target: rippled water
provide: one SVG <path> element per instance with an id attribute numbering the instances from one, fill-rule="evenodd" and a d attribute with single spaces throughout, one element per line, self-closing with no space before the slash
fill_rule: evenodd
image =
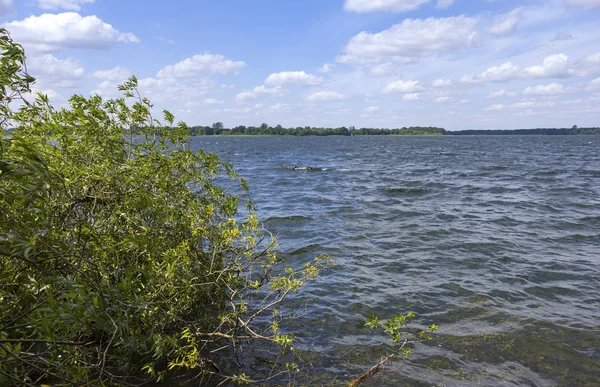
<path id="1" fill-rule="evenodd" d="M 438 338 L 425 344 L 417 344 L 409 358 L 387 366 L 384 372 L 371 381 L 372 385 L 398 385 L 591 386 L 600 384 L 600 136 L 513 136 L 449 137 L 194 137 L 192 146 L 217 152 L 249 180 L 253 199 L 267 228 L 278 235 L 283 257 L 291 263 L 306 261 L 323 252 L 331 255 L 339 265 L 306 290 L 305 295 L 314 299 L 306 314 L 293 326 L 305 355 L 323 381 L 346 381 L 364 372 L 390 351 L 381 337 L 364 328 L 364 318 L 377 315 L 384 319 L 409 310 L 418 314 L 417 326 L 435 323 L 440 326 Z"/>

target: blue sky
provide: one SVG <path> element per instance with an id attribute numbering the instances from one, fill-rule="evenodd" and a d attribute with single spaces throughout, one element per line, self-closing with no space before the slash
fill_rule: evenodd
<path id="1" fill-rule="evenodd" d="M 140 79 L 140 90 L 161 110 L 166 108 L 191 125 L 207 125 L 220 120 L 227 126 L 268 124 L 290 126 L 315 126 L 398 127 L 416 125 L 435 125 L 450 129 L 600 126 L 600 0 L 290 0 L 204 0 L 194 1 L 120 0 L 0 0 L 0 21 L 27 50 L 29 71 L 38 79 L 36 87 L 58 105 L 65 105 L 69 95 L 98 93 L 107 98 L 118 96 L 116 86 L 133 73 Z"/>

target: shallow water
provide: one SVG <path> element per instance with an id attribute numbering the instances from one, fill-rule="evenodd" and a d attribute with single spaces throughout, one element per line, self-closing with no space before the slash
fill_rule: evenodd
<path id="1" fill-rule="evenodd" d="M 339 264 L 304 291 L 305 297 L 314 298 L 305 315 L 293 324 L 301 351 L 323 379 L 346 381 L 364 372 L 390 351 L 381 337 L 364 328 L 364 318 L 376 315 L 383 319 L 409 310 L 417 313 L 416 328 L 435 323 L 440 326 L 436 340 L 415 346 L 410 358 L 388 365 L 384 372 L 371 381 L 372 385 L 401 385 L 588 386 L 600 385 L 600 136 L 506 136 L 446 137 L 195 137 L 191 147 L 217 152 L 250 182 L 252 196 L 265 227 L 277 235 L 283 258 L 291 264 L 305 261 L 321 253 L 330 254 Z"/>

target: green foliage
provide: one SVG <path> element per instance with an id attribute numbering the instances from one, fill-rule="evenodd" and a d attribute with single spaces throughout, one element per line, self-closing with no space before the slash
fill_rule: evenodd
<path id="1" fill-rule="evenodd" d="M 24 51 L 0 28 L 1 61 L 0 133 L 0 332 L 0 385 L 79 384 L 98 385 L 162 381 L 170 370 L 193 370 L 241 383 L 250 381 L 246 374 L 224 375 L 221 370 L 244 343 L 260 340 L 292 349 L 293 336 L 280 333 L 279 324 L 286 316 L 280 304 L 332 263 L 328 257 L 319 257 L 300 270 L 279 270 L 275 239 L 260 228 L 251 202 L 246 202 L 243 215 L 237 211 L 240 199 L 214 183 L 225 178 L 238 183 L 243 192 L 249 185 L 215 155 L 187 149 L 189 128 L 167 111 L 163 112 L 164 124 L 152 117 L 152 103 L 139 95 L 135 76 L 119 87 L 125 97 L 105 101 L 99 96 L 72 96 L 68 108 L 55 109 L 41 93 L 31 103 L 26 100 L 33 78 L 26 73 Z"/>
<path id="2" fill-rule="evenodd" d="M 215 123 L 211 127 L 205 126 L 196 126 L 191 128 L 192 135 L 253 135 L 298 136 L 347 136 L 370 135 L 414 135 L 418 136 L 431 135 L 445 135 L 446 131 L 442 128 L 430 127 L 417 127 L 390 129 L 362 128 L 358 129 L 342 127 L 336 128 L 324 128 L 308 127 L 284 128 L 280 125 L 272 127 L 265 123 L 261 124 L 259 127 L 249 126 L 251 127 L 240 126 L 230 129 L 224 128 L 222 123 Z"/>
<path id="3" fill-rule="evenodd" d="M 431 324 L 426 331 L 421 331 L 416 335 L 420 338 L 416 341 L 410 341 L 406 339 L 403 340 L 402 331 L 408 329 L 408 321 L 415 318 L 416 316 L 413 312 L 409 312 L 405 315 L 399 314 L 391 318 L 384 322 L 381 322 L 378 317 L 375 316 L 367 319 L 365 325 L 369 328 L 375 330 L 381 329 L 387 336 L 389 336 L 394 344 L 402 343 L 400 348 L 407 356 L 411 353 L 410 348 L 406 348 L 406 344 L 413 343 L 419 341 L 432 339 L 431 333 L 435 332 L 438 328 L 436 324 Z"/>

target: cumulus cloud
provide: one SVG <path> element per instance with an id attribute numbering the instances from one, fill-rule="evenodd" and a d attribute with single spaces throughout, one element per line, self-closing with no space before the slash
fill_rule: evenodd
<path id="1" fill-rule="evenodd" d="M 245 67 L 245 63 L 242 61 L 233 61 L 224 57 L 223 55 L 209 53 L 205 53 L 200 55 L 195 55 L 189 58 L 187 58 L 173 65 L 166 66 L 157 73 L 157 78 L 184 78 L 193 77 L 201 73 L 216 74 L 214 73 L 223 74 L 234 73 Z"/>
<path id="2" fill-rule="evenodd" d="M 528 87 L 523 91 L 523 95 L 537 95 L 541 96 L 562 94 L 565 90 L 564 86 L 556 83 L 545 85 L 540 85 Z"/>
<path id="3" fill-rule="evenodd" d="M 323 78 L 307 73 L 303 71 L 290 71 L 286 72 L 273 73 L 266 78 L 265 84 L 269 85 L 282 86 L 311 86 L 320 84 L 323 80 Z"/>
<path id="4" fill-rule="evenodd" d="M 279 103 L 269 107 L 269 111 L 274 112 L 278 112 L 287 111 L 290 109 L 290 105 L 285 103 Z"/>
<path id="5" fill-rule="evenodd" d="M 371 113 L 376 111 L 380 109 L 379 108 L 378 106 L 369 106 L 364 109 L 366 113 Z"/>
<path id="6" fill-rule="evenodd" d="M 485 71 L 478 75 L 467 74 L 460 79 L 460 83 L 473 83 L 471 84 L 486 82 L 500 82 L 514 79 L 520 77 L 520 71 L 519 67 L 511 62 L 507 62 L 503 64 L 498 66 L 493 66 L 489 68 Z"/>
<path id="7" fill-rule="evenodd" d="M 503 89 L 498 91 L 492 92 L 489 93 L 488 98 L 511 98 L 516 96 L 517 94 L 516 92 L 512 92 L 506 91 Z"/>
<path id="8" fill-rule="evenodd" d="M 565 4 L 570 7 L 576 8 L 591 9 L 600 8 L 600 0 L 565 0 Z"/>
<path id="9" fill-rule="evenodd" d="M 245 91 L 241 92 L 236 95 L 236 101 L 240 103 L 244 103 L 250 100 L 257 98 L 259 94 L 268 94 L 282 96 L 287 94 L 288 90 L 280 86 L 277 86 L 272 88 L 268 88 L 263 85 L 255 87 L 252 91 Z"/>
<path id="10" fill-rule="evenodd" d="M 490 111 L 499 111 L 504 109 L 505 107 L 505 105 L 501 104 L 496 104 L 489 106 L 485 108 L 485 110 Z"/>
<path id="11" fill-rule="evenodd" d="M 221 110 L 221 112 L 225 113 L 244 114 L 246 114 L 252 111 L 251 110 L 250 108 L 244 108 L 240 109 L 236 108 L 226 108 Z"/>
<path id="12" fill-rule="evenodd" d="M 347 61 L 353 58 L 360 58 L 366 61 L 383 57 L 417 58 L 437 54 L 444 54 L 455 53 L 473 45 L 476 37 L 476 31 L 477 19 L 464 16 L 457 17 L 417 19 L 406 19 L 388 29 L 378 33 L 362 32 L 352 38 L 345 47 L 346 56 L 339 57 L 338 61 Z"/>
<path id="13" fill-rule="evenodd" d="M 331 73 L 333 71 L 332 66 L 333 65 L 328 64 L 324 64 L 320 69 L 319 67 L 319 72 L 324 73 Z"/>
<path id="14" fill-rule="evenodd" d="M 519 71 L 519 67 L 510 62 L 507 62 L 499 66 L 493 66 L 489 68 L 484 72 L 479 75 L 479 78 L 486 81 L 498 82 L 503 81 L 510 80 L 518 77 Z"/>
<path id="15" fill-rule="evenodd" d="M 535 78 L 565 77 L 569 75 L 568 62 L 568 57 L 563 53 L 559 54 L 547 56 L 544 60 L 542 65 L 532 66 L 525 69 L 524 72 L 525 76 Z"/>
<path id="16" fill-rule="evenodd" d="M 206 98 L 208 99 L 204 99 L 203 104 L 206 105 L 216 105 L 223 104 L 224 102 L 223 100 L 219 100 L 212 98 Z"/>
<path id="17" fill-rule="evenodd" d="M 51 85 L 55 87 L 76 87 L 76 81 L 82 77 L 84 73 L 84 69 L 79 61 L 68 59 L 59 59 L 49 53 L 41 56 L 34 56 L 29 59 L 28 66 L 28 70 L 31 75 L 37 78 L 42 83 Z"/>
<path id="18" fill-rule="evenodd" d="M 433 87 L 436 88 L 444 88 L 453 86 L 453 82 L 451 80 L 437 79 L 432 84 Z"/>
<path id="19" fill-rule="evenodd" d="M 505 108 L 518 109 L 522 109 L 543 108 L 552 107 L 556 105 L 556 103 L 550 101 L 540 102 L 533 99 L 532 100 L 522 101 L 511 105 L 497 104 L 492 105 L 485 108 L 484 110 L 491 111 L 499 111 L 507 109 Z"/>
<path id="20" fill-rule="evenodd" d="M 310 95 L 307 99 L 307 100 L 312 102 L 321 101 L 337 101 L 345 99 L 345 96 L 337 92 L 331 91 L 320 91 L 322 92 L 317 92 Z"/>
<path id="21" fill-rule="evenodd" d="M 385 94 L 396 93 L 414 93 L 419 91 L 423 91 L 425 89 L 419 81 L 413 80 L 408 80 L 406 81 L 400 80 L 388 84 L 381 92 Z"/>
<path id="22" fill-rule="evenodd" d="M 39 0 L 38 5 L 41 9 L 52 10 L 59 9 L 63 9 L 73 11 L 79 11 L 84 4 L 89 4 L 94 3 L 95 0 Z"/>
<path id="23" fill-rule="evenodd" d="M 542 108 L 552 107 L 556 105 L 556 103 L 551 101 L 540 102 L 534 99 L 531 100 L 519 102 L 509 106 L 512 108 L 522 109 L 526 109 L 537 108 L 544 107 Z"/>
<path id="24" fill-rule="evenodd" d="M 282 96 L 287 94 L 288 92 L 289 91 L 280 86 L 276 86 L 272 88 L 268 88 L 263 85 L 259 86 L 258 86 L 253 89 L 253 93 L 258 94 L 266 94 L 277 95 Z"/>
<path id="25" fill-rule="evenodd" d="M 568 77 L 572 72 L 568 66 L 568 57 L 562 53 L 545 57 L 542 65 L 537 65 L 528 67 L 523 70 L 518 66 L 511 62 L 507 62 L 498 66 L 493 66 L 478 75 L 468 74 L 461 78 L 461 83 L 469 83 L 474 84 L 488 82 L 503 82 L 518 79 L 551 78 L 559 78 Z"/>
<path id="26" fill-rule="evenodd" d="M 396 66 L 390 62 L 385 62 L 387 63 L 384 63 L 372 66 L 369 71 L 369 75 L 374 76 L 384 76 L 392 74 L 397 71 L 397 66 Z"/>
<path id="27" fill-rule="evenodd" d="M 520 8 L 512 11 L 503 16 L 501 20 L 495 24 L 490 28 L 490 32 L 494 34 L 502 34 L 513 33 L 522 19 L 522 11 Z"/>
<path id="28" fill-rule="evenodd" d="M 119 66 L 108 70 L 101 70 L 93 72 L 93 76 L 99 79 L 104 80 L 116 82 L 119 81 L 123 81 L 130 77 L 132 73 L 128 70 Z"/>
<path id="29" fill-rule="evenodd" d="M 575 63 L 574 68 L 570 70 L 570 73 L 579 76 L 591 76 L 595 75 L 600 74 L 600 52 L 593 54 L 588 56 Z"/>
<path id="30" fill-rule="evenodd" d="M 158 103 L 166 100 L 171 101 L 187 101 L 196 99 L 200 96 L 205 95 L 209 90 L 213 90 L 217 85 L 212 79 L 203 78 L 188 80 L 181 82 L 174 78 L 154 78 L 153 77 L 140 79 L 138 82 L 141 94 L 148 97 L 154 102 Z M 102 84 L 113 84 L 108 89 L 96 88 L 105 96 L 104 92 L 108 91 L 109 95 L 114 95 L 114 90 L 116 84 L 105 80 Z"/>
<path id="31" fill-rule="evenodd" d="M 403 96 L 403 100 L 408 101 L 416 101 L 421 99 L 421 94 L 419 93 L 408 93 L 410 94 L 406 94 Z"/>
<path id="32" fill-rule="evenodd" d="M 97 49 L 107 48 L 118 43 L 136 43 L 140 40 L 132 33 L 124 33 L 117 30 L 94 15 L 85 17 L 73 12 L 56 14 L 43 14 L 39 16 L 30 16 L 23 20 L 6 23 L 5 27 L 10 31 L 14 39 L 25 45 L 26 48 L 37 51 L 44 51 L 48 52 L 74 48 Z"/>
<path id="33" fill-rule="evenodd" d="M 251 92 L 245 91 L 237 94 L 235 98 L 237 102 L 241 102 L 242 103 L 252 99 L 254 99 L 257 97 L 256 94 L 255 94 Z"/>

